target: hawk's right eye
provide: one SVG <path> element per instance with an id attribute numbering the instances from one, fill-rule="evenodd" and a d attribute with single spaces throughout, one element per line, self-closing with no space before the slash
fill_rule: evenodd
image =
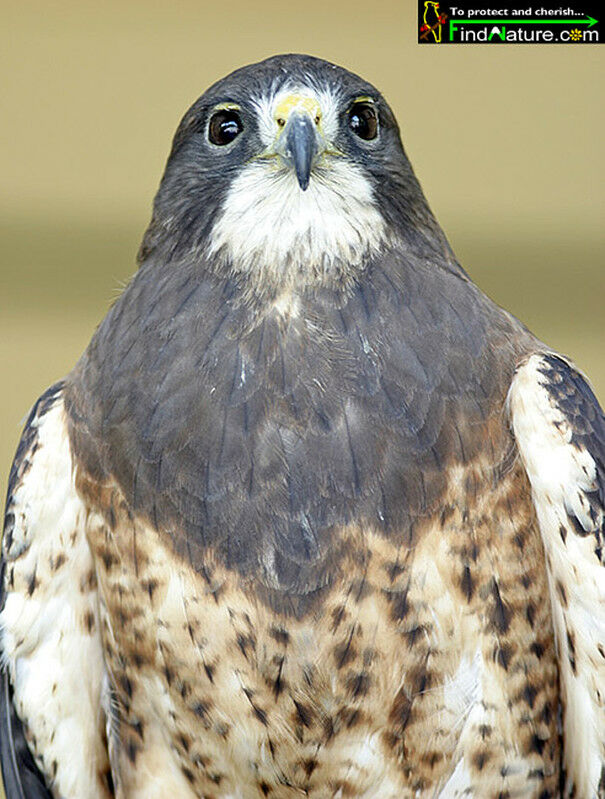
<path id="1" fill-rule="evenodd" d="M 372 104 L 365 102 L 355 102 L 349 112 L 349 125 L 352 131 L 360 138 L 368 141 L 376 138 L 378 130 L 378 120 L 376 111 Z"/>
<path id="2" fill-rule="evenodd" d="M 243 131 L 243 124 L 239 114 L 236 110 L 223 109 L 214 113 L 209 122 L 208 135 L 210 142 L 215 145 L 222 146 L 229 144 Z"/>

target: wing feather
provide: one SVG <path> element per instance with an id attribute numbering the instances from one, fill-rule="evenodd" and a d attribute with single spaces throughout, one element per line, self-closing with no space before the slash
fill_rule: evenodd
<path id="1" fill-rule="evenodd" d="M 544 545 L 560 673 L 563 720 L 563 753 L 565 773 L 564 796 L 600 797 L 605 795 L 605 560 L 603 547 L 605 508 L 605 418 L 597 400 L 585 379 L 564 358 L 551 354 L 532 355 L 517 371 L 508 397 L 512 426 L 521 456 L 532 486 L 532 495 Z"/>
<path id="2" fill-rule="evenodd" d="M 7 799 L 51 799 L 51 795 L 47 789 L 42 775 L 36 765 L 26 742 L 22 725 L 16 714 L 13 702 L 12 691 L 6 670 L 0 677 L 1 682 L 0 691 L 0 760 L 4 785 L 4 789 Z"/>
<path id="3" fill-rule="evenodd" d="M 102 706 L 103 663 L 99 630 L 95 572 L 84 530 L 86 511 L 74 488 L 74 479 L 62 397 L 62 384 L 55 385 L 40 398 L 27 421 L 10 474 L 0 566 L 0 663 L 3 668 L 0 684 L 0 761 L 7 799 L 50 799 L 52 795 L 71 799 L 107 799 L 111 792 Z"/>

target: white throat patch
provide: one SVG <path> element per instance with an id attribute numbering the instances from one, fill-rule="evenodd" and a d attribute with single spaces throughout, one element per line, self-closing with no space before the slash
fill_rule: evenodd
<path id="1" fill-rule="evenodd" d="M 283 286 L 322 282 L 322 278 L 350 278 L 384 244 L 387 237 L 386 224 L 377 207 L 371 184 L 357 165 L 344 155 L 325 153 L 312 173 L 307 191 L 302 191 L 292 170 L 277 157 L 260 157 L 247 163 L 231 185 L 210 235 L 209 256 L 228 262 L 233 272 L 253 274 L 260 280 Z M 279 96 L 257 104 L 263 141 L 268 145 L 271 116 Z M 324 96 L 320 98 L 326 125 L 325 132 L 331 138 L 336 133 L 335 98 Z"/>

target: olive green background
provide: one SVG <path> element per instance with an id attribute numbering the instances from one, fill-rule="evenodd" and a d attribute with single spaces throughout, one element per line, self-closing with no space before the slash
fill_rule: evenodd
<path id="1" fill-rule="evenodd" d="M 605 46 L 419 46 L 414 2 L 307 0 L 292 3 L 243 0 L 209 4 L 184 0 L 169 3 L 72 0 L 56 3 L 35 1 L 1 5 L 0 55 L 4 79 L 0 99 L 0 231 L 2 242 L 0 337 L 0 471 L 5 478 L 25 414 L 39 393 L 71 368 L 112 299 L 132 274 L 135 256 L 176 124 L 190 103 L 213 81 L 237 66 L 283 51 L 306 51 L 347 66 L 381 87 L 396 111 L 407 150 L 431 204 L 468 272 L 489 294 L 519 316 L 549 344 L 572 356 L 589 375 L 602 399 L 605 395 L 605 367 L 602 360 L 603 248 L 605 104 L 603 100 Z"/>

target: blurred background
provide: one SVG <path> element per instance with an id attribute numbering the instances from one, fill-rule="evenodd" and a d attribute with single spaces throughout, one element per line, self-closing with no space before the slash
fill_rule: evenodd
<path id="1" fill-rule="evenodd" d="M 550 345 L 570 355 L 589 374 L 602 402 L 605 398 L 604 334 L 602 316 L 604 292 L 603 248 L 605 104 L 603 100 L 605 47 L 580 45 L 542 46 L 418 46 L 415 4 L 409 0 L 307 0 L 297 3 L 233 0 L 229 3 L 176 0 L 168 4 L 149 1 L 28 0 L 3 4 L 0 49 L 4 82 L 0 98 L 0 231 L 2 246 L 0 297 L 0 368 L 4 387 L 0 395 L 0 471 L 5 481 L 24 415 L 39 394 L 74 365 L 109 304 L 133 272 L 136 254 L 174 130 L 184 111 L 209 84 L 236 67 L 279 52 L 303 51 L 333 60 L 363 75 L 384 91 L 400 122 L 405 145 L 430 202 L 464 266 L 486 292 L 517 315 Z"/>

